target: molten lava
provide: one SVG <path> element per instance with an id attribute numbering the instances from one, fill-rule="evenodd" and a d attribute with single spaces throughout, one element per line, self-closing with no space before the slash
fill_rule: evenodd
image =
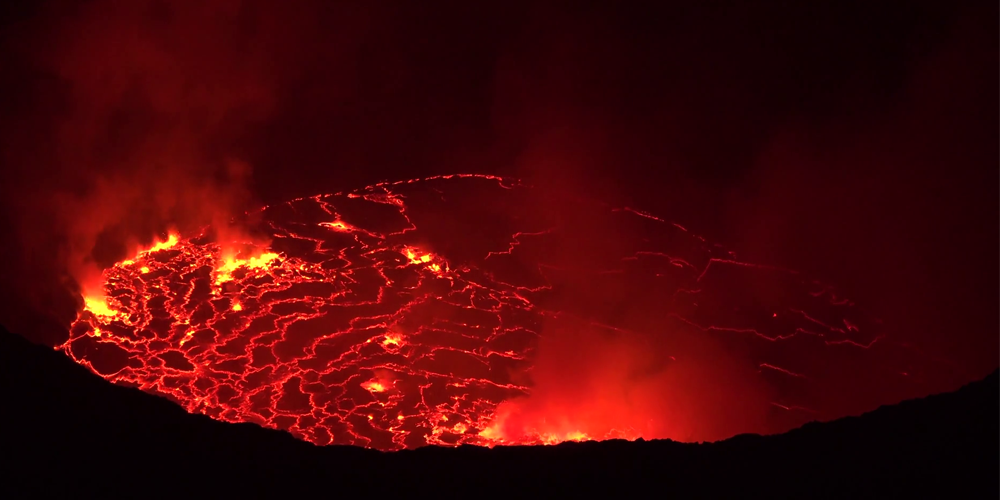
<path id="1" fill-rule="evenodd" d="M 489 176 L 461 175 L 376 185 L 348 193 L 316 196 L 264 208 L 260 213 L 270 245 L 234 254 L 204 235 L 173 235 L 104 271 L 103 297 L 85 297 L 85 306 L 60 350 L 107 379 L 172 399 L 188 410 L 228 422 L 256 422 L 317 444 L 349 444 L 388 450 L 434 445 L 545 444 L 589 439 L 692 438 L 758 430 L 716 419 L 715 414 L 736 413 L 732 421 L 751 422 L 750 414 L 810 407 L 810 391 L 803 384 L 822 373 L 821 351 L 837 345 L 865 349 L 877 339 L 850 304 L 825 287 L 791 272 L 747 264 L 680 227 L 639 211 L 571 199 L 552 200 L 517 182 Z"/>

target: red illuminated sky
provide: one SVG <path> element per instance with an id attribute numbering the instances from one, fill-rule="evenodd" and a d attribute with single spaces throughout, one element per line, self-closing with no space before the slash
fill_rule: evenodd
<path id="1" fill-rule="evenodd" d="M 463 3 L 436 10 L 409 3 L 350 6 L 314 0 L 277 4 L 263 0 L 188 3 L 116 0 L 7 2 L 0 20 L 0 162 L 0 223 L 1 321 L 12 329 L 49 345 L 61 344 L 82 303 L 79 286 L 173 227 L 190 236 L 259 206 L 392 180 L 458 172 L 499 174 L 526 179 L 546 194 L 537 205 L 574 194 L 656 213 L 736 250 L 742 259 L 795 270 L 843 289 L 922 365 L 935 367 L 916 388 L 862 383 L 869 374 L 841 372 L 831 379 L 862 390 L 830 393 L 838 408 L 865 409 L 895 395 L 949 389 L 987 373 L 997 365 L 997 169 L 996 2 L 892 2 L 858 5 L 835 1 L 717 5 L 607 6 L 535 6 L 533 2 Z M 615 238 L 561 242 L 568 248 L 602 248 Z M 592 305 L 601 301 L 583 292 L 565 303 Z"/>

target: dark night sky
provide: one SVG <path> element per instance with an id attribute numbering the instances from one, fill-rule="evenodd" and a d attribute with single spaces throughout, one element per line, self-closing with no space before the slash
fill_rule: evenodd
<path id="1" fill-rule="evenodd" d="M 943 388 L 984 375 L 998 365 L 998 63 L 997 2 L 775 2 L 604 3 L 604 7 L 532 2 L 303 2 L 227 1 L 212 3 L 95 0 L 6 3 L 0 40 L 0 132 L 3 305 L 0 322 L 38 341 L 58 337 L 57 318 L 74 315 L 66 264 L 94 239 L 109 247 L 127 235 L 148 239 L 168 223 L 194 222 L 218 202 L 228 209 L 357 187 L 375 181 L 457 172 L 501 173 L 587 192 L 665 215 L 735 249 L 745 259 L 792 267 L 840 287 L 925 353 L 947 360 Z M 234 175 L 228 159 L 239 159 L 251 168 Z"/>

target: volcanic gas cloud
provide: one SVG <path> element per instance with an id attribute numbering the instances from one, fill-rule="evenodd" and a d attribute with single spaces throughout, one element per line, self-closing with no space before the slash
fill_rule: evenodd
<path id="1" fill-rule="evenodd" d="M 832 348 L 865 352 L 877 340 L 868 321 L 832 290 L 789 271 L 748 264 L 681 227 L 640 211 L 542 192 L 513 180 L 474 175 L 458 175 L 377 185 L 350 192 L 294 200 L 250 214 L 270 242 L 221 241 L 209 233 L 164 235 L 160 242 L 103 272 L 105 296 L 90 295 L 66 342 L 57 348 L 107 379 L 170 398 L 188 410 L 231 422 L 250 422 L 287 431 L 314 444 L 348 444 L 390 450 L 428 445 L 553 443 L 568 440 L 619 438 L 717 439 L 741 432 L 778 430 L 818 415 L 813 379 L 821 379 L 829 364 L 819 362 Z"/>

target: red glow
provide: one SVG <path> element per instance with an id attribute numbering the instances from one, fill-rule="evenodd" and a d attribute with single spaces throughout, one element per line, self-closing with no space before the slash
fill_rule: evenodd
<path id="1" fill-rule="evenodd" d="M 104 297 L 89 299 L 61 350 L 107 379 L 171 398 L 188 410 L 231 422 L 255 422 L 318 444 L 342 443 L 388 450 L 426 445 L 540 443 L 609 438 L 713 439 L 741 432 L 768 430 L 769 411 L 809 408 L 794 389 L 823 370 L 808 360 L 836 346 L 857 349 L 875 342 L 865 319 L 826 288 L 787 271 L 744 263 L 675 225 L 635 210 L 565 203 L 554 210 L 579 216 L 578 232 L 566 230 L 549 205 L 532 205 L 532 189 L 497 177 L 462 175 L 378 185 L 345 194 L 315 196 L 265 208 L 262 213 L 271 243 L 235 252 L 200 235 L 174 237 L 104 271 Z M 460 221 L 476 215 L 484 203 L 513 222 L 459 226 Z"/>

